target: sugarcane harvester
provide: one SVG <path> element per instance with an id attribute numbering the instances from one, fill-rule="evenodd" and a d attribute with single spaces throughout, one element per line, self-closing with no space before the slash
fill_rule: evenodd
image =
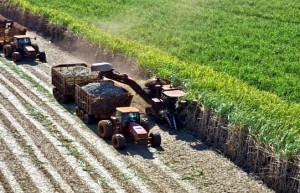
<path id="1" fill-rule="evenodd" d="M 148 80 L 145 85 L 149 91 L 147 92 L 135 81 L 126 74 L 122 74 L 113 69 L 110 63 L 98 63 L 96 64 L 92 64 L 91 71 L 99 71 L 98 75 L 99 79 L 107 78 L 116 81 L 126 84 L 129 86 L 151 106 L 145 109 L 146 114 L 150 116 L 154 116 L 156 120 L 161 122 L 166 121 L 171 128 L 176 129 L 181 126 L 185 115 L 184 110 L 188 104 L 185 100 L 179 100 L 187 94 L 179 88 L 172 85 L 169 80 L 157 78 L 152 80 Z"/>

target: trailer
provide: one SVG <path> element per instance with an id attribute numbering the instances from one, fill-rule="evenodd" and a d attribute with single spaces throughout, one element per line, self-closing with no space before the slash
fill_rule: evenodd
<path id="1" fill-rule="evenodd" d="M 97 81 L 90 81 L 76 84 L 75 89 L 75 101 L 76 107 L 75 111 L 78 116 L 85 122 L 89 124 L 93 123 L 97 120 L 109 119 L 116 111 L 116 107 L 126 107 L 130 106 L 133 96 L 129 91 L 121 87 L 115 85 L 114 81 L 108 80 L 99 80 Z M 86 91 L 85 87 L 91 84 L 107 85 L 111 88 L 105 88 L 97 93 L 92 94 Z M 108 90 L 113 90 L 117 88 L 119 92 L 107 93 Z M 89 90 L 95 91 L 98 88 L 93 88 Z"/>
<path id="2" fill-rule="evenodd" d="M 54 86 L 53 91 L 53 95 L 56 99 L 58 101 L 64 103 L 66 103 L 74 101 L 75 91 L 75 86 L 76 84 L 88 81 L 97 81 L 98 79 L 97 73 L 91 71 L 87 64 L 83 63 L 73 63 L 71 64 L 63 64 L 57 65 L 51 68 L 52 85 Z"/>
<path id="3" fill-rule="evenodd" d="M 13 39 L 15 35 L 25 35 L 27 31 L 27 28 L 16 22 L 14 22 L 0 15 L 0 45 L 2 48 L 5 43 L 13 42 Z"/>

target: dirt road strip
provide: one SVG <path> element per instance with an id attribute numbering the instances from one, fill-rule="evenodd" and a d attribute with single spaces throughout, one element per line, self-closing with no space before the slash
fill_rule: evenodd
<path id="1" fill-rule="evenodd" d="M 5 115 L 8 120 L 10 120 L 11 125 L 17 130 L 19 134 L 26 142 L 28 146 L 33 149 L 35 155 L 40 163 L 43 163 L 43 167 L 46 168 L 47 171 L 59 185 L 62 191 L 63 190 L 65 192 L 73 192 L 73 190 L 72 189 L 60 175 L 52 165 L 49 160 L 47 160 L 39 149 L 33 142 L 33 141 L 30 137 L 24 130 L 23 128 L 13 116 L 10 112 L 5 109 L 3 105 L 0 104 L 0 112 Z M 5 131 L 8 132 L 10 131 Z"/>
<path id="2" fill-rule="evenodd" d="M 39 191 L 45 193 L 50 192 L 54 192 L 54 189 L 47 178 L 40 172 L 38 168 L 37 169 L 29 158 L 24 156 L 26 154 L 23 149 L 19 145 L 16 140 L 12 137 L 13 136 L 4 129 L 1 129 L 0 134 L 0 139 L 2 139 L 5 143 L 9 149 L 14 155 L 21 163 L 25 170 L 29 175 L 35 185 Z M 4 126 L 2 122 L 0 122 L 0 127 L 4 128 Z M 0 87 L 0 92 L 3 92 L 1 88 Z"/>
<path id="3" fill-rule="evenodd" d="M 135 173 L 117 154 L 111 151 L 111 147 L 103 142 L 100 144 L 94 142 L 100 142 L 99 138 L 91 132 L 82 132 L 82 129 L 87 130 L 84 128 L 75 121 L 73 116 L 66 112 L 66 110 L 54 103 L 50 101 L 47 97 L 40 93 L 35 93 L 40 99 L 44 101 L 46 105 L 59 115 L 62 119 L 66 120 L 69 124 L 73 126 L 73 129 L 76 129 L 79 134 L 80 132 L 87 142 L 91 143 L 90 145 L 93 147 L 109 160 L 111 163 L 113 165 L 125 175 L 123 176 L 127 176 L 129 181 L 139 190 L 142 192 L 155 192 L 151 188 L 144 183 L 138 176 L 134 175 Z M 26 101 L 31 104 L 36 108 L 41 110 L 37 104 L 25 95 L 16 87 L 14 87 L 15 91 L 16 91 L 25 98 Z M 30 83 L 25 80 L 21 82 L 26 88 L 35 92 L 31 87 Z M 18 79 L 21 77 L 17 77 L 11 69 L 5 65 L 1 67 L 3 68 L 14 76 Z M 31 76 L 35 76 L 32 73 Z M 69 135 L 71 137 L 74 139 L 74 137 Z M 105 148 L 102 146 L 106 146 Z M 2 78 L 3 80 L 3 75 Z M 33 78 L 36 79 L 38 78 Z M 9 85 L 12 86 L 14 85 Z"/>
<path id="4" fill-rule="evenodd" d="M 65 149 L 61 147 L 61 143 L 58 141 L 52 136 L 47 133 L 46 130 L 39 122 L 28 116 L 27 118 L 38 130 L 44 134 L 45 138 L 47 138 L 57 149 L 61 156 L 62 155 L 69 164 L 75 171 L 77 175 L 81 178 L 81 180 L 85 181 L 85 184 L 91 192 L 101 192 L 101 188 L 86 172 L 82 171 L 82 170 L 78 165 L 75 158 L 72 157 L 67 155 L 68 153 Z M 21 103 L 12 93 L 2 86 L 0 84 L 0 89 L 1 93 L 5 96 L 18 111 L 24 115 L 27 115 L 31 113 L 27 111 L 27 109 L 20 105 Z"/>
<path id="5" fill-rule="evenodd" d="M 3 161 L 0 161 L 0 170 L 3 175 L 4 175 L 5 179 L 5 180 L 8 184 L 10 189 L 14 192 L 21 193 L 23 193 L 23 191 L 20 185 L 14 177 L 14 176 L 10 170 L 7 166 Z M 4 189 L 5 185 L 3 184 L 2 188 Z M 1 130 L 5 128 L 0 127 Z M 1 191 L 0 189 L 0 192 L 7 192 L 5 191 Z"/>

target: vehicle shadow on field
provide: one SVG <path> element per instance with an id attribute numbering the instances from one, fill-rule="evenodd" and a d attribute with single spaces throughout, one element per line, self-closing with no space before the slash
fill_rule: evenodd
<path id="1" fill-rule="evenodd" d="M 36 66 L 40 64 L 46 63 L 48 62 L 42 62 L 37 59 L 33 58 L 31 58 L 23 57 L 20 61 L 16 62 L 14 62 L 16 65 L 23 65 Z M 3 53 L 4 52 L 0 52 L 0 57 L 1 57 L 7 60 L 8 61 L 9 61 L 13 62 L 13 61 L 12 58 L 6 58 Z"/>
<path id="2" fill-rule="evenodd" d="M 20 61 L 16 62 L 14 62 L 16 65 L 24 65 L 37 66 L 40 62 L 34 59 L 30 58 L 24 58 Z M 12 58 L 6 58 L 2 52 L 0 53 L 0 57 L 7 60 L 8 61 L 13 62 L 13 61 Z"/>
<path id="3" fill-rule="evenodd" d="M 190 147 L 198 151 L 201 151 L 210 150 L 211 148 L 203 142 L 200 138 L 193 135 L 187 132 L 184 128 L 172 129 L 166 124 L 158 124 L 159 128 L 170 135 L 175 136 L 176 140 L 178 141 L 182 141 L 188 144 L 189 144 Z"/>

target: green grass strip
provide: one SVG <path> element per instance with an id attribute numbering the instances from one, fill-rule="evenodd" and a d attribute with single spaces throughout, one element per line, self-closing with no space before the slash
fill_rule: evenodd
<path id="1" fill-rule="evenodd" d="M 237 79 L 230 76 L 213 70 L 209 67 L 202 66 L 194 63 L 188 63 L 181 61 L 177 58 L 157 49 L 142 45 L 133 41 L 128 41 L 122 38 L 106 33 L 87 23 L 78 20 L 66 14 L 58 12 L 52 9 L 48 9 L 41 7 L 36 7 L 22 0 L 10 0 L 9 2 L 20 6 L 26 11 L 38 13 L 49 18 L 51 22 L 64 25 L 74 32 L 99 45 L 115 52 L 122 53 L 130 57 L 136 58 L 139 65 L 152 72 L 158 76 L 170 78 L 173 82 L 182 84 L 189 94 L 189 98 L 197 97 L 204 104 L 216 110 L 216 112 L 228 119 L 233 124 L 237 125 L 241 129 L 246 129 L 251 134 L 258 136 L 261 142 L 269 144 L 277 154 L 288 157 L 294 154 L 299 154 L 300 150 L 300 144 L 299 129 L 300 125 L 298 117 L 300 113 L 300 108 L 298 104 L 284 101 L 277 96 L 268 92 L 260 91 L 255 88 L 248 85 Z"/>

